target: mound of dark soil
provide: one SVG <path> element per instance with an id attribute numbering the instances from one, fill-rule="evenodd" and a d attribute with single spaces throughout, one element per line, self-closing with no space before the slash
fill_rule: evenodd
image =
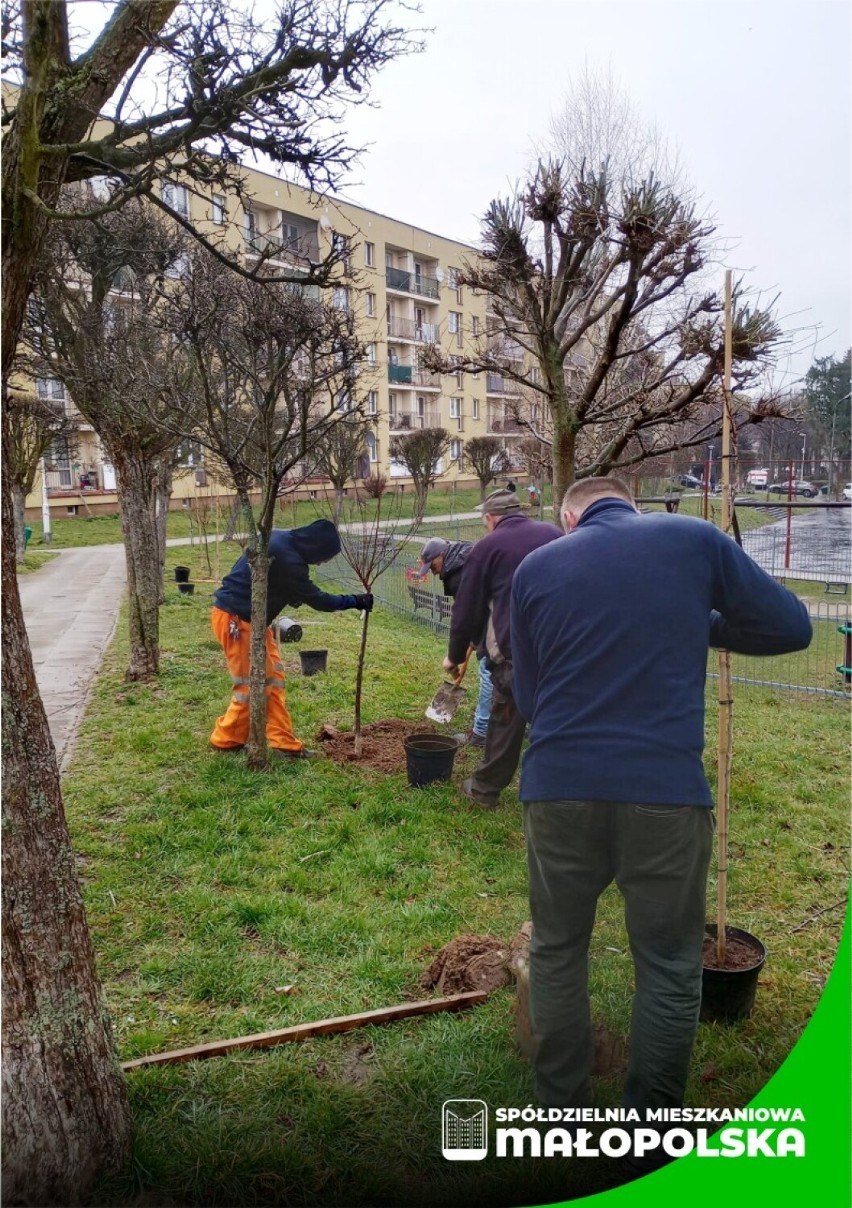
<path id="1" fill-rule="evenodd" d="M 355 763 L 387 773 L 406 772 L 406 758 L 403 742 L 410 734 L 433 731 L 434 727 L 424 720 L 415 722 L 396 719 L 387 719 L 362 727 L 363 744 L 361 757 L 356 759 L 354 748 L 354 735 L 350 732 L 342 732 L 329 725 L 323 726 L 317 734 L 317 740 L 323 753 L 336 762 L 342 764 Z"/>
<path id="2" fill-rule="evenodd" d="M 510 979 L 507 963 L 509 956 L 509 947 L 493 936 L 462 936 L 450 942 L 441 949 L 428 968 L 420 977 L 420 984 L 423 989 L 437 989 L 441 994 L 446 995 L 476 990 L 491 991 L 507 984 Z"/>

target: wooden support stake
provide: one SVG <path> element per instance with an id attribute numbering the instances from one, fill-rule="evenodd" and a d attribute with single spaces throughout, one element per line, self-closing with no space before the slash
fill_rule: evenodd
<path id="1" fill-rule="evenodd" d="M 401 1004 L 352 1015 L 299 1024 L 287 1028 L 225 1040 L 215 1041 L 189 1048 L 153 1054 L 122 1063 L 122 1069 L 126 1072 L 154 1065 L 179 1063 L 208 1058 L 246 1049 L 262 1049 L 303 1040 L 316 1036 L 343 1033 L 363 1026 L 384 1024 L 411 1017 L 460 1010 L 483 1003 L 487 997 L 486 991 L 474 991 L 441 998 Z"/>
<path id="2" fill-rule="evenodd" d="M 732 687 L 730 651 L 720 650 L 719 655 L 719 701 L 717 779 L 717 926 L 716 953 L 719 964 L 724 965 L 726 950 L 727 886 L 728 860 L 728 825 L 732 752 Z M 728 534 L 731 529 L 731 432 L 732 426 L 731 403 L 732 344 L 732 272 L 728 270 L 725 276 L 725 323 L 721 481 L 722 493 L 722 529 Z"/>

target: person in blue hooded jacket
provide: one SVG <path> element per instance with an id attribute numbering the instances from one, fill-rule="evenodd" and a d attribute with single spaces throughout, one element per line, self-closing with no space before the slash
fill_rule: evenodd
<path id="1" fill-rule="evenodd" d="M 303 743 L 295 735 L 286 702 L 283 667 L 273 632 L 269 626 L 284 608 L 305 604 L 318 611 L 331 612 L 349 609 L 372 610 L 372 594 L 331 595 L 322 591 L 310 579 L 309 566 L 327 562 L 341 551 L 340 537 L 329 520 L 318 520 L 307 526 L 292 530 L 273 530 L 268 545 L 270 561 L 267 586 L 266 647 L 267 738 L 270 747 L 285 757 L 300 758 L 307 753 Z M 225 577 L 214 597 L 211 621 L 214 634 L 224 651 L 233 685 L 233 693 L 227 712 L 218 719 L 209 743 L 215 749 L 225 751 L 239 750 L 247 742 L 249 731 L 249 679 L 250 657 L 251 577 L 247 556 L 243 554 Z"/>

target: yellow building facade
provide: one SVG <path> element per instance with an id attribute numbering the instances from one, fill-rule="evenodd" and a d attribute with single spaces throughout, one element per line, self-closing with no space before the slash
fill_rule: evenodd
<path id="1" fill-rule="evenodd" d="M 444 427 L 450 435 L 450 452 L 439 469 L 441 482 L 475 483 L 464 459 L 464 444 L 473 436 L 493 435 L 500 439 L 512 468 L 521 468 L 515 450 L 523 431 L 510 410 L 518 388 L 498 374 L 431 374 L 420 363 L 425 347 L 437 344 L 449 357 L 471 355 L 487 333 L 486 299 L 457 280 L 464 262 L 477 254 L 475 248 L 336 198 L 323 197 L 259 171 L 245 170 L 245 199 L 211 193 L 205 198 L 175 184 L 163 184 L 164 200 L 211 238 L 225 244 L 249 266 L 260 255 L 267 257 L 270 270 L 324 257 L 334 246 L 345 262 L 328 294 L 333 305 L 351 309 L 368 352 L 366 408 L 376 419 L 358 475 L 383 474 L 392 482 L 408 482 L 407 471 L 388 456 L 391 437 L 419 428 Z M 52 449 L 45 460 L 47 497 L 54 518 L 116 511 L 115 477 L 90 426 L 79 420 L 76 439 L 66 447 Z M 228 498 L 233 492 L 222 481 L 215 481 L 197 451 L 176 474 L 170 506 L 191 508 L 197 499 Z M 73 412 L 60 382 L 45 378 L 36 384 L 40 395 Z M 322 479 L 299 481 L 299 473 L 293 475 L 293 494 L 297 497 L 323 489 Z M 27 518 L 39 516 L 44 492 L 40 478 L 27 502 Z"/>

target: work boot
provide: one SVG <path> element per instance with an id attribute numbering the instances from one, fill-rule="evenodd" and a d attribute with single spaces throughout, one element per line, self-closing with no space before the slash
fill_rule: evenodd
<path id="1" fill-rule="evenodd" d="M 485 747 L 486 740 L 485 737 L 477 734 L 472 730 L 454 734 L 453 738 L 458 742 L 459 746 L 466 746 L 480 749 Z"/>
<path id="2" fill-rule="evenodd" d="M 273 748 L 270 749 L 270 755 L 277 759 L 286 760 L 306 760 L 319 758 L 320 754 L 318 751 L 309 749 L 304 747 L 297 750 Z"/>
<path id="3" fill-rule="evenodd" d="M 212 743 L 208 743 L 208 747 L 212 752 L 223 755 L 234 755 L 244 750 L 244 745 L 238 745 L 230 747 L 221 747 L 217 746 Z"/>
<path id="4" fill-rule="evenodd" d="M 497 811 L 500 798 L 496 795 L 480 795 L 474 791 L 472 778 L 467 778 L 462 785 L 462 791 L 465 796 L 483 809 L 491 811 Z"/>

